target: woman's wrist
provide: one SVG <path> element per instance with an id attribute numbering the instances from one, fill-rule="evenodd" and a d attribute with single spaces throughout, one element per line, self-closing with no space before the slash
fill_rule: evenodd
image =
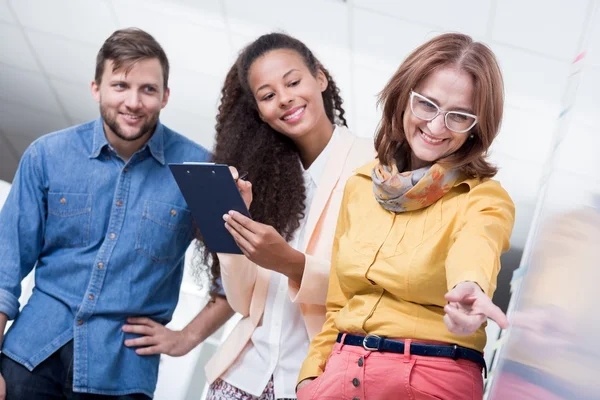
<path id="1" fill-rule="evenodd" d="M 287 262 L 282 266 L 282 271 L 279 271 L 288 277 L 288 279 L 292 280 L 298 284 L 296 285 L 300 285 L 303 276 L 306 259 L 304 253 L 294 249 L 290 245 L 290 253 L 286 258 Z"/>

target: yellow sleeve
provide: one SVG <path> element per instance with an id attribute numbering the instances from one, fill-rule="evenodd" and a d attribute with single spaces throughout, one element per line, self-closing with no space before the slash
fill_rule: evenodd
<path id="1" fill-rule="evenodd" d="M 346 232 L 348 225 L 347 203 L 350 197 L 349 194 L 352 178 L 346 184 L 337 222 L 332 251 L 332 260 L 330 270 L 326 304 L 326 319 L 321 332 L 314 337 L 309 348 L 308 355 L 301 368 L 298 380 L 299 382 L 307 378 L 312 378 L 320 376 L 324 371 L 326 362 L 331 352 L 336 340 L 338 334 L 338 330 L 335 325 L 335 319 L 338 313 L 346 304 L 348 300 L 341 289 L 336 271 L 339 257 L 338 256 L 340 239 Z"/>
<path id="2" fill-rule="evenodd" d="M 508 194 L 497 181 L 487 180 L 470 189 L 464 210 L 459 210 L 459 215 L 461 227 L 452 237 L 453 241 L 446 262 L 446 274 L 448 290 L 465 281 L 476 282 L 491 299 L 496 288 L 497 278 L 500 268 L 500 255 L 509 248 L 511 235 L 514 223 L 515 209 L 513 202 Z"/>

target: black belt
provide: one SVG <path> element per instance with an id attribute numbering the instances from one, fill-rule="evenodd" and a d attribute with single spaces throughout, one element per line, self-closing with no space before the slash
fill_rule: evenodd
<path id="1" fill-rule="evenodd" d="M 445 357 L 455 359 L 463 359 L 473 361 L 482 367 L 485 371 L 486 379 L 487 377 L 487 368 L 482 353 L 475 350 L 455 345 L 439 345 L 419 343 L 410 343 L 410 354 L 413 355 L 437 357 Z M 369 351 L 378 351 L 400 353 L 404 353 L 404 342 L 385 338 L 374 335 L 361 336 L 359 335 L 346 334 L 343 345 L 360 346 Z M 340 344 L 343 334 L 339 333 L 336 341 Z"/>

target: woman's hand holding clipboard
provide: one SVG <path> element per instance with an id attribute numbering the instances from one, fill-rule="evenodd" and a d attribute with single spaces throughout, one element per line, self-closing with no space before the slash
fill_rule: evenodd
<path id="1" fill-rule="evenodd" d="M 301 282 L 305 261 L 304 254 L 292 248 L 278 232 L 271 226 L 257 222 L 236 211 L 230 211 L 223 216 L 225 226 L 245 256 L 250 260 L 261 267 L 285 274 L 291 279 Z M 252 201 L 252 186 L 250 182 L 243 180 L 244 174 L 240 176 L 236 168 L 229 166 L 230 170 L 248 210 Z"/>

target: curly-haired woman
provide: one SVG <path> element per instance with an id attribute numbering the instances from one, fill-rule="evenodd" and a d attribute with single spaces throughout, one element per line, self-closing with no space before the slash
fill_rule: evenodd
<path id="1" fill-rule="evenodd" d="M 226 226 L 245 255 L 220 254 L 212 259 L 213 279 L 220 275 L 229 303 L 243 318 L 205 369 L 211 385 L 208 399 L 249 398 L 272 399 L 295 398 L 296 380 L 311 339 L 320 329 L 325 319 L 325 304 L 334 231 L 345 182 L 355 169 L 375 157 L 372 141 L 355 137 L 347 128 L 338 88 L 330 74 L 303 43 L 285 34 L 271 33 L 260 37 L 243 50 L 226 77 L 218 116 L 214 161 L 231 165 L 248 172 L 248 182 L 239 180 L 239 187 L 250 209 L 252 220 L 232 211 L 224 217 Z"/>

